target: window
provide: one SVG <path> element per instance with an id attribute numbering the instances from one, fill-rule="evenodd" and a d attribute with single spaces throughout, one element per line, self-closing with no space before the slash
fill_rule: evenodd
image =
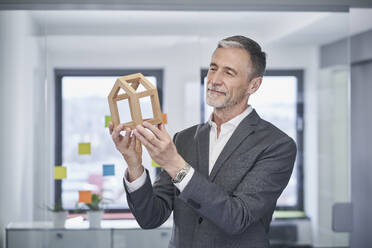
<path id="1" fill-rule="evenodd" d="M 67 179 L 55 180 L 55 202 L 62 200 L 63 207 L 67 209 L 74 209 L 78 199 L 78 190 L 90 190 L 101 193 L 105 200 L 105 211 L 110 212 L 128 210 L 122 179 L 126 166 L 124 160 L 113 144 L 108 129 L 105 125 L 105 116 L 111 116 L 107 99 L 117 77 L 134 73 L 141 72 L 157 87 L 160 102 L 162 106 L 162 70 L 147 70 L 139 69 L 137 70 L 56 70 L 56 145 L 55 149 L 56 165 L 64 165 L 67 169 Z M 131 120 L 129 108 L 127 101 L 119 101 L 118 105 L 120 118 L 122 123 Z M 143 163 L 150 172 L 150 176 L 153 181 L 157 172 L 156 168 L 151 166 L 151 159 L 147 151 L 143 148 Z M 152 117 L 150 98 L 141 98 L 140 103 L 143 117 Z M 78 154 L 78 143 L 91 143 L 91 154 L 83 155 Z M 103 164 L 114 164 L 115 176 L 103 176 Z M 143 91 L 141 84 L 138 91 Z"/>
<path id="2" fill-rule="evenodd" d="M 288 185 L 278 200 L 276 210 L 296 210 L 303 211 L 303 120 L 303 70 L 267 70 L 260 88 L 258 92 L 250 97 L 249 102 L 256 110 L 262 118 L 272 123 L 282 130 L 295 140 L 297 144 L 298 151 L 294 169 Z M 214 109 L 205 103 L 205 91 L 206 78 L 208 71 L 207 69 L 201 69 L 201 118 L 202 122 L 206 121 Z"/>

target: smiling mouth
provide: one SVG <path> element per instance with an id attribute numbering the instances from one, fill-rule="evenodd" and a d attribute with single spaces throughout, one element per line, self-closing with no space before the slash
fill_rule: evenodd
<path id="1" fill-rule="evenodd" d="M 226 95 L 226 93 L 224 92 L 219 91 L 211 89 L 208 89 L 208 92 L 213 94 Z"/>

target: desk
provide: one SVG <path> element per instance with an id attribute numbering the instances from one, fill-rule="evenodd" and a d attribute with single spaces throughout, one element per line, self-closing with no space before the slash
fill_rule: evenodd
<path id="1" fill-rule="evenodd" d="M 167 247 L 171 236 L 172 221 L 169 220 L 160 227 L 156 229 L 148 230 L 141 229 L 135 220 L 102 220 L 102 228 L 89 228 L 87 221 L 79 220 L 67 220 L 64 228 L 54 228 L 52 222 L 14 222 L 9 224 L 6 228 L 6 248 L 63 248 L 73 248 L 78 247 L 85 248 L 137 248 L 160 247 Z"/>
<path id="2" fill-rule="evenodd" d="M 81 218 L 68 219 L 64 228 L 54 228 L 51 222 L 18 222 L 10 223 L 6 229 L 6 248 L 71 248 L 79 247 L 88 248 L 132 248 L 167 247 L 171 236 L 171 232 L 173 221 L 169 220 L 160 227 L 156 229 L 146 230 L 141 229 L 135 220 L 102 220 L 102 228 L 94 229 L 89 229 L 89 223 Z M 311 229 L 311 224 L 309 219 L 275 220 L 271 223 L 269 237 L 273 247 L 282 247 L 284 243 L 290 247 L 310 247 L 312 242 Z"/>

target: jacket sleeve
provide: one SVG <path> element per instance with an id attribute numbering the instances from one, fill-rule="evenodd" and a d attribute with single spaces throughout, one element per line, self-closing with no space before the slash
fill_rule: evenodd
<path id="1" fill-rule="evenodd" d="M 234 192 L 227 193 L 223 188 L 209 180 L 196 171 L 188 184 L 179 196 L 182 200 L 202 216 L 206 218 L 217 226 L 226 233 L 231 235 L 243 233 L 251 224 L 256 222 L 275 208 L 276 202 L 278 198 L 288 183 L 292 172 L 296 155 L 296 146 L 293 140 L 288 137 L 284 137 L 271 144 L 258 158 L 252 169 L 246 174 Z"/>
<path id="2" fill-rule="evenodd" d="M 171 182 L 167 173 L 163 170 L 162 170 L 154 184 L 154 186 L 151 185 L 151 183 L 148 170 L 146 170 L 147 176 L 145 184 L 142 187 L 131 193 L 127 193 L 127 200 L 129 207 L 136 219 L 141 228 L 145 229 L 149 229 L 156 228 L 163 224 L 169 217 L 173 209 L 174 191 L 175 190 L 174 186 Z M 125 182 L 124 187 L 126 188 Z"/>
<path id="3" fill-rule="evenodd" d="M 124 181 L 124 186 L 126 190 L 127 194 L 127 201 L 130 209 L 137 221 L 141 228 L 146 229 L 151 229 L 156 228 L 163 224 L 169 217 L 174 207 L 174 202 L 175 192 L 176 188 L 172 182 L 170 177 L 165 170 L 162 169 L 153 185 L 151 183 L 148 170 L 146 169 L 147 178 L 145 184 L 141 187 L 135 191 L 131 193 L 128 192 L 126 185 Z M 175 138 L 177 134 L 173 137 Z"/>

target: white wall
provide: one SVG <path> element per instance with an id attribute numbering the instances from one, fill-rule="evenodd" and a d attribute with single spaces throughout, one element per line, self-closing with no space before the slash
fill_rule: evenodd
<path id="1" fill-rule="evenodd" d="M 0 225 L 1 230 L 0 239 L 0 247 L 3 242 L 4 227 L 11 221 L 33 221 L 33 211 L 37 206 L 33 196 L 37 193 L 34 187 L 35 175 L 39 174 L 41 169 L 35 162 L 38 156 L 34 149 L 39 143 L 43 136 L 37 137 L 35 131 L 42 120 L 38 120 L 40 109 L 44 106 L 38 98 L 42 95 L 42 86 L 45 73 L 45 63 L 42 51 L 43 41 L 35 35 L 39 30 L 27 13 L 20 11 L 13 12 L 4 10 L 0 15 L 0 102 L 1 129 L 0 150 Z"/>

